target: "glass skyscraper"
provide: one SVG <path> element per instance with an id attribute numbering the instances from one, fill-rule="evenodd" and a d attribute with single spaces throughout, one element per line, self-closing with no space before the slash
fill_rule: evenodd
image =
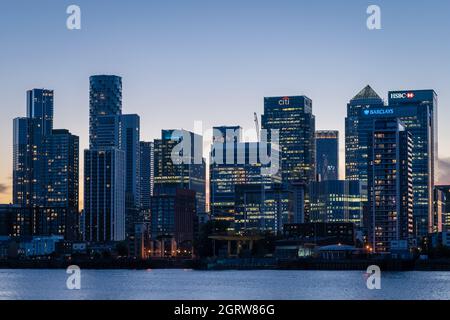
<path id="1" fill-rule="evenodd" d="M 269 186 L 274 183 L 281 183 L 281 177 L 280 172 L 274 173 L 264 172 L 264 170 L 269 171 L 272 164 L 279 161 L 276 150 L 277 146 L 269 144 L 241 142 L 241 127 L 215 127 L 214 132 L 213 143 L 211 151 L 210 172 L 210 201 L 211 214 L 214 219 L 230 221 L 235 221 L 235 197 L 236 187 L 240 185 L 259 185 L 260 193 L 263 186 Z M 267 156 L 271 161 L 266 163 L 261 160 L 263 156 Z"/>
<path id="2" fill-rule="evenodd" d="M 346 170 L 346 179 L 351 180 L 360 181 L 365 190 L 367 185 L 368 161 L 368 146 L 370 138 L 370 133 L 372 129 L 372 119 L 365 117 L 363 111 L 368 108 L 381 109 L 385 106 L 384 102 L 380 97 L 370 86 L 367 86 L 357 94 L 347 105 L 347 116 L 345 120 L 345 154 L 346 160 L 345 164 Z"/>
<path id="3" fill-rule="evenodd" d="M 438 151 L 437 140 L 437 94 L 432 90 L 389 91 L 389 106 L 385 105 L 382 99 L 368 86 L 349 103 L 346 121 L 346 169 L 347 179 L 360 181 L 366 184 L 368 177 L 368 143 L 375 119 L 398 118 L 403 122 L 407 130 L 412 134 L 413 144 L 413 169 L 414 211 L 414 233 L 416 237 L 423 237 L 433 230 L 433 188 L 435 181 L 436 164 Z"/>
<path id="4" fill-rule="evenodd" d="M 132 172 L 139 172 L 139 135 L 138 118 L 131 138 L 136 138 L 132 141 L 127 139 L 128 128 L 131 121 L 125 120 L 127 116 L 122 116 L 122 78 L 112 75 L 98 75 L 90 77 L 90 129 L 89 136 L 90 146 L 89 150 L 85 150 L 85 159 L 84 163 L 85 177 L 84 199 L 85 209 L 85 237 L 87 241 L 98 242 L 121 241 L 126 239 L 126 222 L 132 220 L 130 217 L 134 217 L 134 210 L 128 211 L 129 217 L 126 217 L 126 208 L 135 203 L 136 197 L 130 193 L 126 193 L 128 182 L 128 168 Z M 133 190 L 140 184 L 137 177 L 136 186 L 132 186 Z M 137 143 L 137 149 L 132 147 Z M 136 152 L 126 153 L 131 150 Z M 129 226 L 128 231 L 133 228 Z M 135 118 L 138 116 L 129 116 Z"/>
<path id="5" fill-rule="evenodd" d="M 154 140 L 154 195 L 175 194 L 176 189 L 188 189 L 196 192 L 196 205 L 197 213 L 204 213 L 206 209 L 206 165 L 203 156 L 203 137 L 197 134 L 184 130 L 162 130 L 161 139 Z M 191 141 L 186 144 L 186 149 L 181 150 L 177 155 L 181 155 L 184 163 L 177 163 L 173 161 L 173 154 L 174 148 L 181 146 L 185 138 Z"/>
<path id="6" fill-rule="evenodd" d="M 310 188 L 310 203 L 311 207 L 310 218 L 310 222 L 324 222 L 328 223 L 343 222 L 351 222 L 358 226 L 362 226 L 363 218 L 363 206 L 365 197 L 363 197 L 361 185 L 359 181 L 341 180 L 326 180 L 311 183 Z"/>
<path id="7" fill-rule="evenodd" d="M 31 229 L 30 235 L 61 235 L 70 240 L 75 238 L 79 206 L 79 138 L 73 135 L 67 130 L 53 130 L 53 115 L 54 111 L 53 100 L 54 94 L 52 90 L 34 89 L 27 92 L 27 118 L 14 118 L 13 147 L 13 204 L 29 209 L 29 218 Z"/>
<path id="8" fill-rule="evenodd" d="M 281 172 L 283 183 L 301 182 L 308 184 L 315 179 L 316 172 L 315 167 L 316 146 L 315 145 L 315 117 L 312 113 L 312 100 L 304 96 L 293 96 L 291 97 L 268 97 L 264 98 L 264 113 L 262 116 L 262 129 L 267 129 L 270 141 L 271 130 L 278 130 L 281 164 Z"/>
<path id="9" fill-rule="evenodd" d="M 112 148 L 101 150 L 97 149 L 89 150 L 85 150 L 84 157 L 84 188 L 85 240 L 92 242 L 103 242 L 122 241 L 126 239 L 125 230 L 125 152 L 119 149 Z"/>
<path id="10" fill-rule="evenodd" d="M 120 115 L 122 112 L 122 81 L 121 77 L 113 75 L 96 75 L 90 77 L 90 93 L 89 97 L 90 109 L 89 134 L 90 140 L 90 148 L 96 148 L 98 145 L 97 141 L 98 133 L 98 117 L 108 115 Z"/>
<path id="11" fill-rule="evenodd" d="M 413 141 L 413 156 L 412 163 L 414 198 L 414 223 L 416 236 L 422 237 L 432 232 L 436 228 L 433 224 L 433 202 L 434 196 L 433 191 L 436 178 L 438 155 L 438 124 L 437 120 L 438 110 L 437 93 L 433 90 L 412 90 L 410 91 L 393 91 L 389 92 L 389 105 L 404 123 L 408 131 L 411 132 Z"/>
<path id="12" fill-rule="evenodd" d="M 317 176 L 319 181 L 334 180 L 339 180 L 339 131 L 316 131 L 316 164 Z"/>

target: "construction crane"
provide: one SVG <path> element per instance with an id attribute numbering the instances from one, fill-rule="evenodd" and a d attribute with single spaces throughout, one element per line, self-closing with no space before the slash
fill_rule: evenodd
<path id="1" fill-rule="evenodd" d="M 261 169 L 261 175 L 260 173 L 261 179 L 261 194 L 260 213 L 261 217 L 260 226 L 264 230 L 266 226 L 265 225 L 265 182 L 264 177 L 262 173 L 262 166 Z M 256 112 L 254 112 L 254 119 L 257 137 L 257 143 L 259 143 L 258 149 L 259 148 L 261 148 L 260 133 L 260 126 L 258 116 Z"/>
<path id="2" fill-rule="evenodd" d="M 260 127 L 257 113 L 255 111 L 254 115 L 254 119 L 256 130 L 257 137 L 257 141 L 260 142 Z"/>

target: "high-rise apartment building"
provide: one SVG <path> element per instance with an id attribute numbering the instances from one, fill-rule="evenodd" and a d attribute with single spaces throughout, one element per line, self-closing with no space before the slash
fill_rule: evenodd
<path id="1" fill-rule="evenodd" d="M 369 145 L 368 188 L 368 238 L 373 250 L 378 253 L 386 253 L 399 248 L 407 249 L 412 244 L 413 234 L 413 178 L 412 173 L 413 159 L 413 140 L 411 134 L 398 118 L 374 120 L 374 127 Z"/>

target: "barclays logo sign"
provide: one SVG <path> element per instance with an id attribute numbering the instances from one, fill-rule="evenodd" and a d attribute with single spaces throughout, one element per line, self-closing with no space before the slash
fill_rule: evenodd
<path id="1" fill-rule="evenodd" d="M 394 113 L 394 109 L 380 109 L 368 110 L 369 109 L 363 111 L 363 112 L 365 116 L 374 115 L 393 115 Z"/>

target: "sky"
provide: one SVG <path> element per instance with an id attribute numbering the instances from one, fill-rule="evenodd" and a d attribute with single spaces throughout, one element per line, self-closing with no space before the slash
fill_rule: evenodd
<path id="1" fill-rule="evenodd" d="M 80 136 L 82 150 L 88 146 L 89 76 L 96 74 L 115 74 L 123 77 L 123 113 L 138 113 L 141 118 L 141 140 L 149 141 L 159 137 L 161 129 L 175 128 L 194 129 L 194 121 L 203 121 L 204 129 L 217 125 L 240 125 L 248 130 L 254 128 L 253 113 L 263 113 L 263 96 L 306 95 L 312 99 L 317 129 L 336 129 L 341 133 L 341 174 L 344 166 L 344 125 L 347 102 L 369 83 L 385 100 L 388 90 L 434 89 L 439 97 L 439 156 L 441 160 L 440 183 L 450 183 L 450 138 L 450 127 L 447 123 L 450 118 L 450 40 L 450 2 L 439 0 L 421 1 L 307 0 L 229 0 L 225 1 L 197 0 L 70 0 L 2 0 L 0 6 L 0 151 L 0 203 L 8 203 L 11 197 L 12 153 L 12 119 L 26 114 L 26 91 L 35 87 L 55 90 L 55 128 L 65 128 Z M 67 7 L 73 3 L 81 7 L 81 30 L 67 30 Z M 368 6 L 373 4 L 381 8 L 381 30 L 369 30 L 366 25 Z"/>

